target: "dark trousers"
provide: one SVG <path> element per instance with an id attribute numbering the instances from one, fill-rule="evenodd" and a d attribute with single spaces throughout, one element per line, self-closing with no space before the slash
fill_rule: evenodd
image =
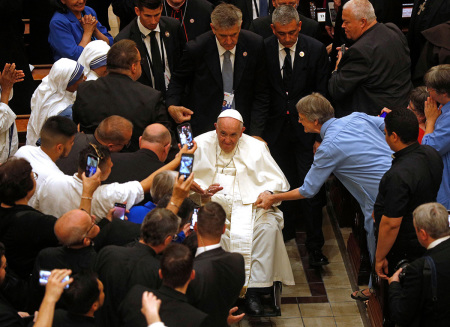
<path id="1" fill-rule="evenodd" d="M 315 138 L 315 134 L 306 134 L 302 132 L 303 127 L 298 123 L 291 120 L 286 120 L 284 127 L 280 132 L 278 139 L 272 144 L 268 144 L 273 157 L 285 175 L 289 182 L 292 190 L 299 187 L 303 184 L 304 179 L 314 160 L 313 149 Z M 324 188 L 322 187 L 321 191 L 312 198 L 296 201 L 284 201 L 279 208 L 284 213 L 284 225 L 283 234 L 285 242 L 295 237 L 295 232 L 297 223 L 301 216 L 303 220 L 307 236 L 306 245 L 308 251 L 320 250 L 324 244 L 324 239 L 322 229 L 322 207 L 326 204 Z"/>

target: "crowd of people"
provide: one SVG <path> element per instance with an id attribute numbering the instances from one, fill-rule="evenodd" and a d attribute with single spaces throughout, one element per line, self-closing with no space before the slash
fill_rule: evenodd
<path id="1" fill-rule="evenodd" d="M 104 11 L 97 13 L 82 0 L 55 0 L 56 10 L 50 23 L 48 39 L 55 63 L 32 95 L 25 145 L 19 147 L 14 111 L 9 106 L 15 84 L 26 79 L 24 69 L 12 62 L 5 65 L 0 75 L 0 326 L 225 326 L 239 322 L 245 316 L 265 316 L 263 299 L 276 292 L 280 284 L 295 285 L 285 242 L 294 238 L 299 219 L 305 224 L 309 267 L 319 268 L 330 263 L 323 253 L 322 210 L 325 203 L 324 185 L 332 173 L 360 203 L 373 273 L 368 287 L 348 295 L 357 300 L 370 300 L 374 276 L 384 280 L 389 294 L 384 310 L 385 322 L 405 326 L 447 326 L 450 321 L 448 281 L 450 274 L 450 218 L 450 63 L 444 55 L 430 62 L 420 83 L 411 76 L 423 45 L 411 44 L 396 24 L 378 20 L 373 4 L 367 0 L 333 1 L 337 17 L 328 18 L 326 33 L 344 42 L 323 45 L 319 23 L 299 12 L 299 0 L 209 2 L 205 0 L 137 0 L 111 1 L 122 31 L 114 38 L 108 33 Z M 430 14 L 432 0 L 416 1 L 412 15 Z M 245 298 L 244 313 L 235 306 L 239 297 Z M 450 9 L 444 6 L 442 18 L 450 19 Z M 445 23 L 442 19 L 423 29 Z M 193 161 L 183 166 L 186 156 Z M 275 302 L 275 313 L 281 313 Z"/>

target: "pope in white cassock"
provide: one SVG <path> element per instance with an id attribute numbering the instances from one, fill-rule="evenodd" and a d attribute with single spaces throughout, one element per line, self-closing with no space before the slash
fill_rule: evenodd
<path id="1" fill-rule="evenodd" d="M 260 192 L 285 192 L 289 190 L 289 184 L 283 173 L 272 157 L 265 143 L 243 133 L 244 129 L 242 116 L 235 109 L 229 109 L 222 112 L 215 124 L 216 130 L 205 133 L 195 138 L 198 147 L 195 154 L 194 165 L 194 180 L 202 189 L 202 203 L 211 200 L 220 203 L 227 214 L 226 224 L 227 229 L 221 240 L 221 246 L 227 251 L 241 253 L 245 258 L 247 297 L 247 309 L 250 294 L 250 300 L 257 303 L 250 303 L 250 309 L 255 309 L 257 315 L 262 308 L 258 298 L 260 293 L 257 289 L 271 287 L 274 281 L 280 281 L 287 285 L 295 285 L 290 263 L 284 243 L 281 231 L 284 225 L 283 214 L 274 204 L 268 211 L 254 205 Z"/>

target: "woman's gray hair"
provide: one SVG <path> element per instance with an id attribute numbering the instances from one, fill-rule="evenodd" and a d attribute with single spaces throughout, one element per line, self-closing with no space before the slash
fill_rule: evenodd
<path id="1" fill-rule="evenodd" d="M 418 207 L 414 210 L 413 215 L 415 226 L 417 230 L 425 230 L 430 237 L 434 239 L 438 239 L 450 235 L 449 219 L 449 215 L 447 209 L 443 205 L 439 203 L 434 202 L 430 203 L 423 204 Z"/>
<path id="2" fill-rule="evenodd" d="M 319 124 L 323 124 L 329 119 L 334 117 L 334 110 L 330 102 L 323 96 L 319 93 L 314 92 L 310 95 L 306 96 L 299 100 L 296 106 L 297 111 L 305 116 L 309 121 L 313 122 L 317 119 Z"/>
<path id="3" fill-rule="evenodd" d="M 159 173 L 154 177 L 152 185 L 150 190 L 150 194 L 154 203 L 157 204 L 161 198 L 163 198 L 165 194 L 171 194 L 175 183 L 175 180 L 177 176 L 177 172 L 168 170 L 167 171 L 163 171 Z"/>
<path id="4" fill-rule="evenodd" d="M 284 5 L 277 7 L 274 11 L 272 15 L 272 22 L 273 24 L 277 23 L 284 26 L 290 23 L 294 20 L 298 24 L 300 20 L 299 17 L 297 10 L 293 7 L 288 5 Z"/>
<path id="5" fill-rule="evenodd" d="M 437 93 L 442 94 L 446 93 L 450 98 L 450 64 L 444 64 L 442 65 L 438 65 L 433 67 L 425 74 L 424 79 L 425 85 L 429 88 L 434 89 Z"/>
<path id="6" fill-rule="evenodd" d="M 242 13 L 240 9 L 235 6 L 231 4 L 226 3 L 222 3 L 217 5 L 211 14 L 211 20 L 212 24 L 215 28 L 224 29 L 228 29 L 233 27 L 237 25 L 241 26 L 242 20 Z"/>
<path id="7" fill-rule="evenodd" d="M 377 18 L 372 4 L 367 0 L 350 0 L 350 1 L 346 3 L 343 7 L 343 9 L 351 9 L 352 12 L 355 18 L 359 20 L 363 18 L 364 18 L 370 23 L 375 20 Z"/>

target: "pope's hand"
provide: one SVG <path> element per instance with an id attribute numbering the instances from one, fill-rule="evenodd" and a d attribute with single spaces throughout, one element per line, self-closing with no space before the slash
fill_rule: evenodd
<path id="1" fill-rule="evenodd" d="M 275 201 L 273 198 L 273 194 L 267 191 L 263 192 L 259 195 L 255 204 L 257 207 L 262 208 L 266 210 L 270 209 Z"/>

